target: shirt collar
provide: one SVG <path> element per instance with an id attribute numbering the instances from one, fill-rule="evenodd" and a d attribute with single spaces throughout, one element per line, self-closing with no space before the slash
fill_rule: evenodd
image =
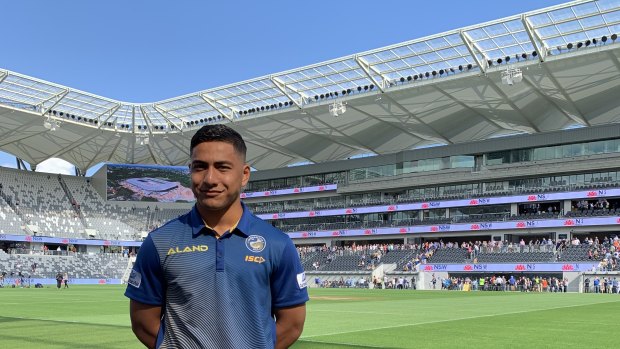
<path id="1" fill-rule="evenodd" d="M 202 233 L 209 230 L 205 225 L 203 220 L 197 208 L 197 205 L 194 205 L 189 215 L 189 224 L 192 229 L 192 233 L 193 237 L 196 237 Z M 231 233 L 239 235 L 244 238 L 249 236 L 245 232 L 249 232 L 250 224 L 251 213 L 244 203 L 242 201 L 241 203 L 243 211 L 242 215 L 236 226 Z"/>

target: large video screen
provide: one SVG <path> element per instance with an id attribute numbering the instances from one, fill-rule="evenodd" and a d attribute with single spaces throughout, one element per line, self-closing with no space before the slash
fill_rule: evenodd
<path id="1" fill-rule="evenodd" d="M 191 202 L 196 201 L 191 190 L 189 170 L 188 167 L 178 166 L 131 165 L 121 164 L 107 164 L 107 200 L 112 201 L 132 201 L 155 202 Z"/>

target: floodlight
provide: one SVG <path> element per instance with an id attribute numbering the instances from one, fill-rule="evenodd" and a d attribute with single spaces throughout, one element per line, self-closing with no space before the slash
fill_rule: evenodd
<path id="1" fill-rule="evenodd" d="M 508 68 L 508 69 L 503 72 L 502 71 L 501 78 L 502 84 L 506 85 L 511 86 L 522 81 L 523 77 L 522 72 L 519 68 Z"/>
<path id="2" fill-rule="evenodd" d="M 611 40 L 615 42 L 615 41 L 617 38 L 617 33 L 616 35 L 615 33 L 611 35 Z"/>
<path id="3" fill-rule="evenodd" d="M 56 129 L 60 127 L 60 123 L 58 121 L 54 120 L 50 117 L 49 117 L 45 119 L 43 123 L 44 128 L 51 131 L 56 131 Z"/>
<path id="4" fill-rule="evenodd" d="M 337 117 L 342 114 L 346 112 L 346 104 L 342 102 L 335 102 L 329 106 L 329 110 L 330 114 L 334 117 Z"/>

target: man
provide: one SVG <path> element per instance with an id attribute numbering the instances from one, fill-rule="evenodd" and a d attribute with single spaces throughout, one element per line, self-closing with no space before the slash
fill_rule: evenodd
<path id="1" fill-rule="evenodd" d="M 308 299 L 305 277 L 296 248 L 288 236 L 250 213 L 240 199 L 241 188 L 249 182 L 250 168 L 245 162 L 246 146 L 240 134 L 225 125 L 208 125 L 200 129 L 192 138 L 190 148 L 190 177 L 196 204 L 189 213 L 169 222 L 151 233 L 142 244 L 125 293 L 130 299 L 130 313 L 133 331 L 141 342 L 151 348 L 286 348 L 293 344 L 301 334 L 305 320 L 305 303 Z"/>
<path id="2" fill-rule="evenodd" d="M 61 287 L 62 282 L 63 278 L 63 275 L 59 272 L 58 272 L 55 277 L 57 284 L 57 289 L 60 289 Z"/>

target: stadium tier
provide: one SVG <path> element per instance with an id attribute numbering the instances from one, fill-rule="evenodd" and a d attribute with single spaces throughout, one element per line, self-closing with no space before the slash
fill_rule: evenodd
<path id="1" fill-rule="evenodd" d="M 41 266 L 39 277 L 48 279 L 59 269 L 83 279 L 123 279 L 131 266 L 131 258 L 149 232 L 186 212 L 194 205 L 187 168 L 189 141 L 193 132 L 204 124 L 226 123 L 246 137 L 251 178 L 240 198 L 252 212 L 288 234 L 297 245 L 307 274 L 331 283 L 354 274 L 357 286 L 404 275 L 427 287 L 431 278 L 467 274 L 518 273 L 530 275 L 544 273 L 567 282 L 570 290 L 578 290 L 578 279 L 586 273 L 619 271 L 620 183 L 620 50 L 616 37 L 620 24 L 620 4 L 616 1 L 574 2 L 469 27 L 197 93 L 143 105 L 120 102 L 0 69 L 0 148 L 35 166 L 50 157 L 59 157 L 76 165 L 77 176 L 53 175 L 0 167 L 0 252 L 0 267 L 14 273 L 35 263 Z M 106 162 L 89 178 L 82 175 L 91 165 Z"/>

